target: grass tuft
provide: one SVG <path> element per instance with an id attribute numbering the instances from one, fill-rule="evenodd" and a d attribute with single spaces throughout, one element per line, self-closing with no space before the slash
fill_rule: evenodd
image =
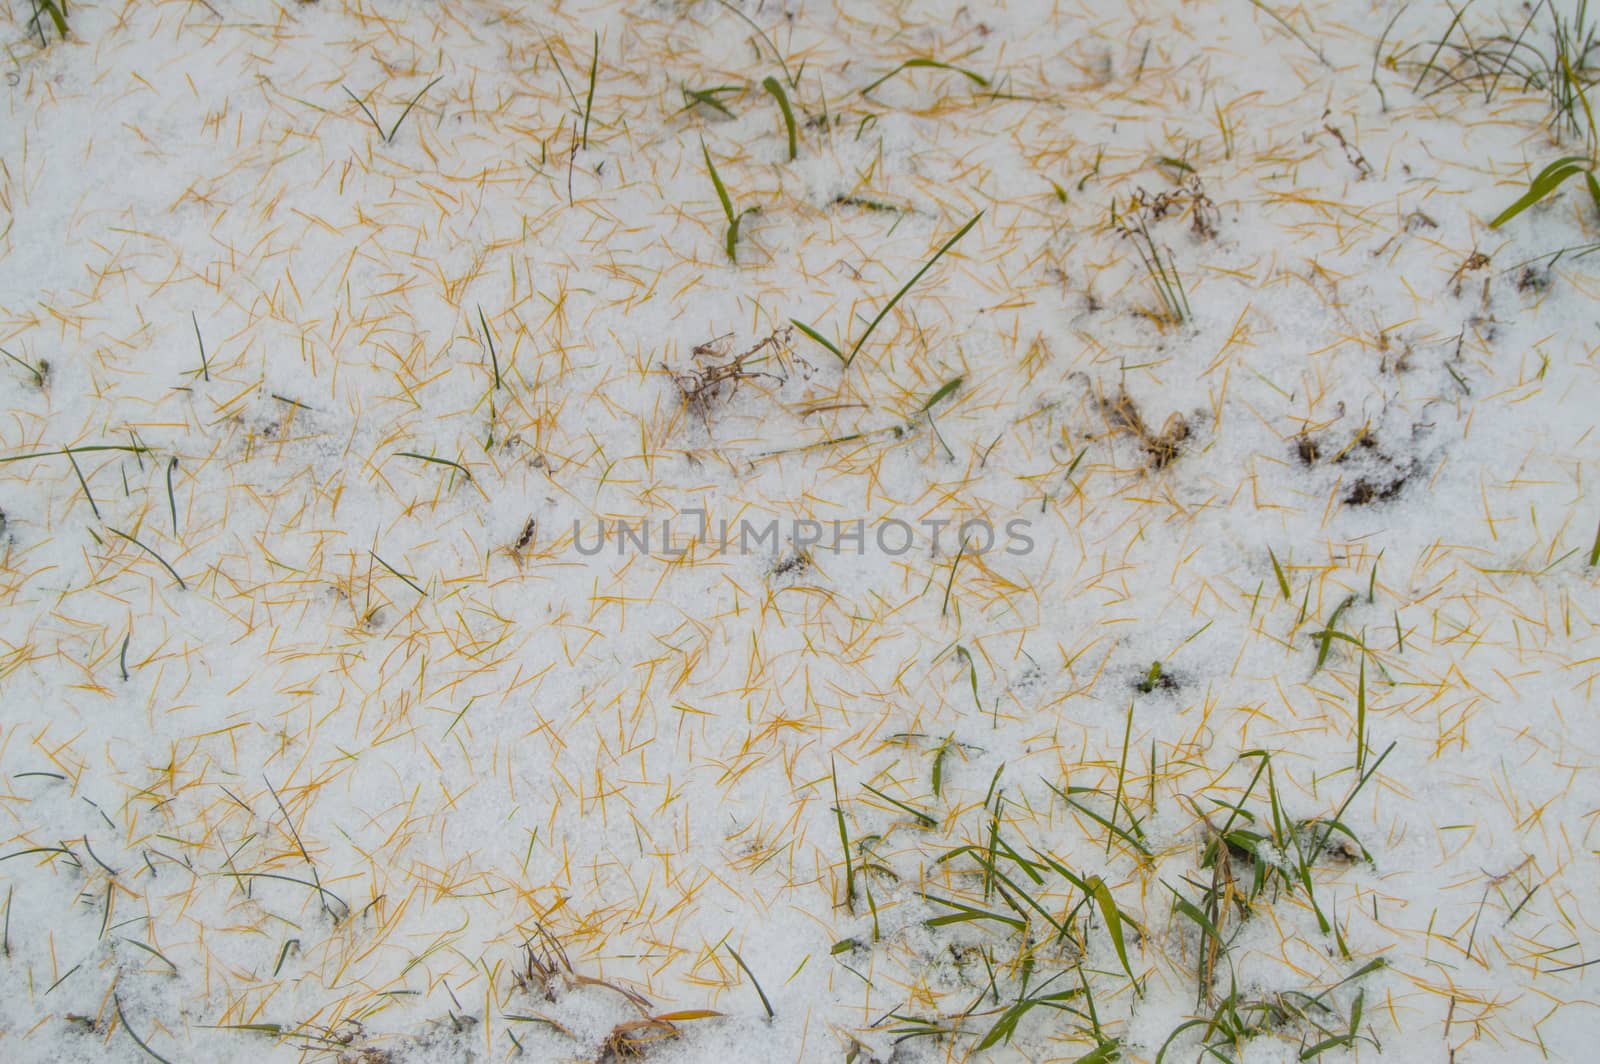
<path id="1" fill-rule="evenodd" d="M 1135 225 L 1124 225 L 1119 232 L 1133 244 L 1145 271 L 1155 289 L 1163 309 L 1161 319 L 1177 325 L 1190 321 L 1192 314 L 1187 295 L 1170 248 L 1166 250 L 1166 257 L 1164 262 L 1161 248 L 1156 245 L 1145 221 L 1141 217 Z"/>
<path id="2" fill-rule="evenodd" d="M 1600 44 L 1600 27 L 1588 15 L 1588 0 L 1576 0 L 1566 18 L 1556 4 L 1539 2 L 1524 6 L 1528 13 L 1513 33 L 1511 23 L 1499 34 L 1475 36 L 1466 26 L 1465 17 L 1474 4 L 1471 0 L 1458 9 L 1450 5 L 1452 15 L 1441 38 L 1401 49 L 1384 61 L 1390 69 L 1415 68 L 1418 74 L 1411 84 L 1412 92 L 1422 92 L 1425 84 L 1434 83 L 1423 95 L 1431 95 L 1455 88 L 1480 89 L 1486 104 L 1503 84 L 1545 94 L 1549 109 L 1548 125 L 1557 139 L 1582 139 L 1589 157 L 1600 151 L 1600 143 L 1586 89 L 1598 80 L 1591 56 Z M 1548 10 L 1551 19 L 1547 34 L 1532 33 L 1540 12 Z M 1407 60 L 1411 52 L 1432 45 L 1426 59 L 1418 63 Z M 1376 85 L 1376 54 L 1372 78 Z"/>

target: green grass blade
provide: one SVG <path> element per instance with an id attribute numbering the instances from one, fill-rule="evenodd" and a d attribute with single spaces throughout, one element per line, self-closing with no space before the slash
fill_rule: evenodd
<path id="1" fill-rule="evenodd" d="M 725 232 L 725 251 L 730 262 L 736 263 L 736 249 L 740 225 L 746 212 L 742 212 L 731 221 Z"/>
<path id="2" fill-rule="evenodd" d="M 1121 1054 L 1121 1044 L 1120 1039 L 1112 1039 L 1103 1042 L 1088 1053 L 1078 1058 L 1073 1064 L 1111 1064 L 1119 1059 Z"/>
<path id="3" fill-rule="evenodd" d="M 983 216 L 985 210 L 981 210 L 967 222 L 944 244 L 938 250 L 884 306 L 853 345 L 848 356 L 844 361 L 847 367 L 875 329 L 897 304 L 939 260 L 955 246 L 977 223 Z"/>
<path id="4" fill-rule="evenodd" d="M 1330 62 L 1321 50 L 1315 46 L 1299 31 L 1284 18 L 1271 8 L 1262 0 L 1251 0 L 1252 4 L 1275 21 L 1288 33 L 1300 43 L 1326 66 L 1331 66 Z"/>
<path id="5" fill-rule="evenodd" d="M 924 892 L 921 895 L 925 900 L 950 907 L 957 911 L 928 919 L 925 923 L 930 927 L 983 920 L 990 920 L 1022 932 L 1027 926 L 1023 920 L 1003 914 L 977 908 L 964 903 Z"/>
<path id="6" fill-rule="evenodd" d="M 788 157 L 791 162 L 797 158 L 797 125 L 791 105 L 783 86 L 776 78 L 769 75 L 763 80 L 762 85 L 777 101 L 786 126 L 788 143 Z"/>
<path id="7" fill-rule="evenodd" d="M 936 69 L 957 73 L 979 87 L 987 88 L 990 81 L 973 71 L 945 62 L 926 57 L 915 57 L 902 63 L 861 90 L 860 94 L 865 95 L 908 69 Z"/>
<path id="8" fill-rule="evenodd" d="M 1153 856 L 1145 843 L 1141 825 L 1124 802 L 1122 808 L 1129 813 L 1129 826 L 1125 828 L 1074 798 L 1074 794 L 1089 793 L 1104 794 L 1096 789 L 1070 787 L 1064 791 L 1046 780 L 1046 786 L 1059 796 L 1072 808 L 1089 817 L 1112 833 L 1127 845 L 1133 848 L 1144 858 Z"/>
<path id="9" fill-rule="evenodd" d="M 384 131 L 378 119 L 362 98 L 358 97 L 346 86 L 341 86 L 350 98 L 354 101 L 369 120 L 379 134 L 381 139 L 385 137 Z"/>
<path id="10" fill-rule="evenodd" d="M 204 343 L 195 313 L 191 312 L 191 319 L 196 337 L 202 366 L 202 379 L 209 382 L 209 365 Z"/>
<path id="11" fill-rule="evenodd" d="M 0 348 L 0 354 L 21 367 L 33 376 L 37 386 L 42 389 L 45 383 L 45 378 L 41 370 L 29 364 L 3 348 Z"/>
<path id="12" fill-rule="evenodd" d="M 932 767 L 931 778 L 932 791 L 936 799 L 942 796 L 943 770 L 943 763 L 951 748 L 953 735 L 945 739 L 935 751 Z"/>
<path id="13" fill-rule="evenodd" d="M 683 110 L 689 110 L 697 104 L 708 107 L 731 119 L 737 116 L 717 98 L 716 93 L 736 91 L 736 86 L 719 86 L 703 90 L 693 90 L 684 85 L 680 88 L 686 102 Z"/>
<path id="14" fill-rule="evenodd" d="M 600 45 L 598 31 L 594 31 L 594 47 L 586 99 L 584 107 L 581 142 L 582 148 L 587 149 L 588 135 L 597 79 L 597 74 Z"/>
<path id="15" fill-rule="evenodd" d="M 981 716 L 982 710 L 982 705 L 980 697 L 978 681 L 974 662 L 969 651 L 963 646 L 957 644 L 956 655 L 967 663 L 970 690 L 974 701 L 975 708 Z M 987 804 L 987 797 L 984 803 Z"/>
<path id="16" fill-rule="evenodd" d="M 456 461 L 409 451 L 397 451 L 395 456 L 406 457 L 434 464 L 447 466 L 463 474 L 469 481 L 474 479 L 470 470 Z"/>
<path id="17" fill-rule="evenodd" d="M 136 1033 L 127 1019 L 120 1003 L 120 997 L 113 992 L 113 997 L 118 1018 L 123 1028 L 142 1051 L 161 1064 L 172 1064 L 168 1060 L 156 1052 Z"/>
<path id="18" fill-rule="evenodd" d="M 838 790 L 836 766 L 831 766 L 830 771 L 834 797 L 834 811 L 845 863 L 846 891 L 846 905 L 853 910 L 853 904 L 855 892 L 854 873 L 854 866 L 851 858 L 848 832 Z"/>
<path id="19" fill-rule="evenodd" d="M 775 1013 L 768 999 L 754 974 L 731 945 L 725 945 L 725 947 L 745 974 L 749 976 L 764 1007 L 769 1020 L 775 1018 Z"/>
<path id="20" fill-rule="evenodd" d="M 136 454 L 148 453 L 148 447 L 124 445 L 103 445 L 81 445 L 67 448 L 0 457 L 0 464 L 50 457 L 102 451 L 117 451 Z"/>
<path id="21" fill-rule="evenodd" d="M 1359 776 L 1364 767 L 1366 755 L 1366 746 L 1367 704 L 1365 684 L 1365 655 L 1360 658 L 1358 681 L 1356 768 Z"/>
<path id="22" fill-rule="evenodd" d="M 1156 1064 L 1162 1064 L 1170 1047 L 1183 1033 L 1196 1027 L 1208 1027 L 1208 1033 L 1213 1021 L 1208 1018 L 1196 1018 L 1181 1023 L 1170 1032 L 1160 1048 L 1155 1059 Z"/>
<path id="23" fill-rule="evenodd" d="M 1571 156 L 1556 161 L 1545 168 L 1530 183 L 1529 189 L 1490 223 L 1490 228 L 1498 228 L 1521 213 L 1549 196 L 1571 176 L 1587 169 L 1588 161 L 1581 157 Z"/>
<path id="24" fill-rule="evenodd" d="M 480 320 L 480 324 L 491 358 L 496 390 L 501 390 L 503 386 L 493 335 L 487 324 L 486 317 L 480 303 L 477 308 Z"/>
<path id="25" fill-rule="evenodd" d="M 243 872 L 215 873 L 217 875 L 229 874 L 236 878 L 265 879 L 299 885 L 315 892 L 327 911 L 338 919 L 337 911 L 327 906 L 327 899 L 331 899 L 339 904 L 347 916 L 350 911 L 348 904 L 337 895 L 316 883 L 283 874 L 247 871 Z"/>
<path id="26" fill-rule="evenodd" d="M 1116 954 L 1130 980 L 1137 981 L 1131 968 L 1125 944 L 1121 914 L 1108 887 L 1099 876 L 1091 875 L 1085 881 L 1089 893 L 1095 900 L 1106 923 Z"/>
<path id="27" fill-rule="evenodd" d="M 421 596 L 426 597 L 427 593 L 423 588 L 416 584 L 413 579 L 398 571 L 373 551 L 369 549 L 369 554 L 386 570 L 404 582 Z"/>
<path id="28" fill-rule="evenodd" d="M 428 91 L 442 79 L 442 75 L 436 77 L 429 82 L 410 100 L 385 137 L 385 142 L 392 144 L 402 123 L 416 105 Z"/>
<path id="29" fill-rule="evenodd" d="M 1269 547 L 1269 555 L 1277 581 L 1284 599 L 1288 602 L 1291 598 L 1290 586 L 1285 573 L 1273 551 Z"/>
<path id="30" fill-rule="evenodd" d="M 719 200 L 729 223 L 733 224 L 736 217 L 731 199 L 706 146 L 702 140 L 702 150 L 709 174 L 714 185 Z"/>
<path id="31" fill-rule="evenodd" d="M 158 950 L 144 943 L 124 937 L 121 941 L 144 951 L 155 957 L 170 968 L 173 974 L 177 974 L 180 969 L 168 958 Z"/>
<path id="32" fill-rule="evenodd" d="M 958 376 L 947 382 L 934 392 L 922 407 L 920 412 L 927 412 L 945 398 L 957 390 L 963 383 L 963 377 Z"/>
<path id="33" fill-rule="evenodd" d="M 768 47 L 773 53 L 784 73 L 786 79 L 791 87 L 797 87 L 799 75 L 791 75 L 787 67 L 783 54 L 776 45 L 761 28 L 742 11 L 727 0 L 718 0 L 719 4 L 746 23 Z M 800 68 L 803 74 L 804 63 Z"/>
<path id="34" fill-rule="evenodd" d="M 922 827 L 932 828 L 937 826 L 938 821 L 930 815 L 904 802 L 898 800 L 867 784 L 863 784 L 863 787 L 874 795 L 910 816 Z"/>
<path id="35" fill-rule="evenodd" d="M 164 558 L 134 537 L 117 529 L 108 527 L 109 531 L 140 548 L 160 563 L 174 579 L 180 588 L 186 590 L 186 585 L 182 578 Z"/>
<path id="36" fill-rule="evenodd" d="M 1417 92 L 1436 62 L 1440 53 L 1446 46 L 1455 29 L 1474 1 L 1468 0 L 1466 4 L 1458 11 L 1454 11 L 1454 17 L 1448 25 L 1443 37 L 1434 43 L 1434 49 L 1412 88 L 1412 92 Z"/>
<path id="37" fill-rule="evenodd" d="M 1035 1007 L 1040 1006 L 1061 1010 L 1068 1008 L 1064 1003 L 1082 994 L 1082 990 L 1074 988 L 1047 994 L 1025 993 L 1016 1003 L 1005 1010 L 987 1034 L 974 1049 L 980 1052 L 1001 1043 L 1009 1043 L 1020 1020 Z M 1064 971 L 1041 985 L 1047 985 Z"/>
<path id="38" fill-rule="evenodd" d="M 175 497 L 173 483 L 173 475 L 178 466 L 178 458 L 174 455 L 169 461 L 166 472 L 166 486 L 169 499 L 169 508 L 175 539 L 179 534 L 178 520 L 176 512 Z"/>
<path id="39" fill-rule="evenodd" d="M 68 36 L 68 27 L 63 9 L 57 0 L 38 0 L 38 7 L 49 15 L 60 37 L 64 39 Z"/>
<path id="40" fill-rule="evenodd" d="M 800 330 L 808 337 L 834 354 L 839 360 L 847 365 L 849 360 L 842 350 L 832 342 L 826 339 L 812 327 L 791 317 L 791 324 Z"/>
<path id="41" fill-rule="evenodd" d="M 1356 642 L 1335 629 L 1341 616 L 1354 600 L 1354 596 L 1347 596 L 1334 610 L 1324 630 L 1311 634 L 1320 641 L 1319 650 L 1313 673 L 1319 672 L 1326 662 L 1333 638 L 1338 637 L 1351 642 Z"/>
<path id="42" fill-rule="evenodd" d="M 1173 891 L 1174 895 L 1174 908 L 1195 923 L 1205 937 L 1209 938 L 1220 948 L 1226 948 L 1217 929 L 1212 921 L 1192 902 Z"/>
<path id="43" fill-rule="evenodd" d="M 71 449 L 67 449 L 66 453 L 72 468 L 89 503 L 96 520 L 100 520 L 101 516 L 94 498 Z"/>

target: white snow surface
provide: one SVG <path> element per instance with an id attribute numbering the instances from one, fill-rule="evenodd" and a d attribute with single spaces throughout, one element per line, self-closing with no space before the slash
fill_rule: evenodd
<path id="1" fill-rule="evenodd" d="M 67 38 L 10 0 L 0 136 L 0 595 L 0 1036 L 14 1061 L 1068 1061 L 1080 1058 L 1270 1060 L 1592 1060 L 1600 950 L 1600 739 L 1595 544 L 1600 275 L 1586 258 L 1537 259 L 1596 239 L 1597 214 L 1579 180 L 1497 230 L 1488 225 L 1550 160 L 1584 150 L 1551 132 L 1549 98 L 1516 77 L 1448 84 L 1464 30 L 1423 69 L 1454 16 L 1444 3 L 917 2 L 77 2 Z M 598 522 L 695 527 L 686 510 L 782 530 L 750 551 L 582 552 Z M 861 553 L 787 543 L 794 520 L 867 524 Z M 978 550 L 956 526 L 1026 519 L 1032 551 Z M 981 211 L 844 364 L 792 320 L 849 350 L 900 287 Z M 1462 22 L 1479 40 L 1522 26 L 1527 10 L 1494 0 Z M 915 528 L 910 551 L 879 550 L 871 529 L 893 519 Z M 1235 1038 L 1189 1020 L 1218 1016 L 1230 995 L 1251 1029 Z M 1141 246 L 1182 286 L 1178 315 L 1141 262 Z M 740 220 L 731 263 L 709 157 Z M 795 111 L 796 159 L 768 77 Z M 721 365 L 738 377 L 687 395 Z"/>

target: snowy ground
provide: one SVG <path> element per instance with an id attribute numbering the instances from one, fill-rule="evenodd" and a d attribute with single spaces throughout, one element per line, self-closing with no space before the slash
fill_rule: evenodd
<path id="1" fill-rule="evenodd" d="M 1527 261 L 1597 237 L 1581 181 L 1497 230 L 1487 225 L 1547 162 L 1585 147 L 1552 134 L 1550 98 L 1513 75 L 1469 77 L 1462 43 L 1519 31 L 1528 8 L 1485 0 L 1456 28 L 1445 4 L 942 3 L 686 2 L 71 2 L 67 40 L 26 0 L 8 0 L 0 175 L 0 861 L 0 1028 L 11 1060 L 672 1061 L 1197 1060 L 1590 1060 L 1600 942 L 1596 569 L 1597 273 L 1591 260 Z M 693 532 L 696 512 L 779 537 L 661 552 L 660 521 Z M 653 549 L 593 547 L 595 521 L 652 529 Z M 980 211 L 981 217 L 867 333 L 896 292 Z M 862 520 L 863 546 L 831 551 L 832 523 Z M 1025 531 L 983 552 L 972 520 Z M 739 221 L 732 260 L 712 166 Z M 1525 39 L 1549 51 L 1551 9 L 1540 9 Z M 790 319 L 850 352 L 848 367 Z"/>

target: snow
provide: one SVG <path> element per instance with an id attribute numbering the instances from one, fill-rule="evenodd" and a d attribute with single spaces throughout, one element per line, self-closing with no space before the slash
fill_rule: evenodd
<path id="1" fill-rule="evenodd" d="M 1454 16 L 1445 4 L 904 4 L 628 2 L 545 4 L 73 2 L 65 41 L 20 2 L 0 15 L 8 57 L 0 156 L 0 403 L 0 771 L 5 774 L 0 1029 L 15 1060 L 603 1060 L 1075 1060 L 1109 1043 L 1129 1061 L 1195 1058 L 1229 992 L 1257 1030 L 1217 1048 L 1243 1061 L 1354 1059 L 1586 1060 L 1592 1036 L 1600 764 L 1595 597 L 1593 262 L 1549 252 L 1594 240 L 1595 210 L 1577 182 L 1498 230 L 1487 225 L 1547 162 L 1584 148 L 1551 135 L 1548 98 L 1517 80 L 1449 87 L 1421 67 Z M 781 530 L 752 550 L 580 551 L 600 528 L 696 524 Z M 794 321 L 849 350 L 898 290 L 980 210 L 983 217 L 887 314 L 847 368 Z M 794 521 L 864 523 L 863 549 L 795 548 Z M 961 544 L 969 521 L 1027 521 L 1028 553 Z M 1177 321 L 1141 262 L 1138 229 L 1181 281 L 1188 320 Z M 1481 41 L 1528 16 L 1496 3 L 1464 20 Z M 1219 829 L 1258 833 L 1258 854 L 1204 859 Z M 742 217 L 732 263 L 707 153 Z M 767 76 L 783 84 L 800 124 L 794 161 Z M 896 520 L 917 530 L 907 552 L 880 550 L 873 531 Z M 1063 993 L 989 1039 L 1019 997 Z M 953 923 L 951 900 L 1003 917 Z M 720 87 L 728 116 L 686 94 Z M 1174 898 L 1213 920 L 1215 942 Z"/>

